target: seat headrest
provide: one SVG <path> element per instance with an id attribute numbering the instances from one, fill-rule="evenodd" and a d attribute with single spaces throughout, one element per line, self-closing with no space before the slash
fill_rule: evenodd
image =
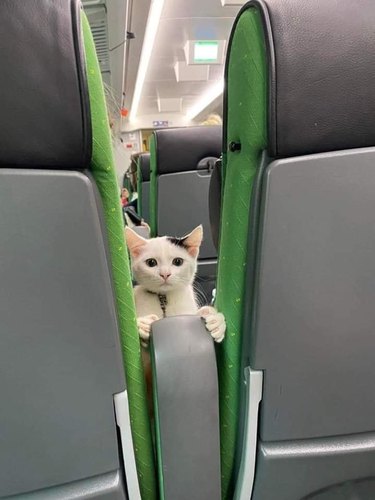
<path id="1" fill-rule="evenodd" d="M 79 0 L 2 0 L 0 4 L 0 17 L 2 26 L 0 34 L 0 59 L 1 63 L 0 80 L 0 167 L 10 167 L 76 169 L 87 168 L 91 157 L 91 126 L 83 44 L 81 39 L 80 4 Z"/>
<path id="2" fill-rule="evenodd" d="M 156 149 L 156 160 L 158 174 L 175 173 L 196 170 L 200 161 L 205 158 L 210 157 L 219 157 L 222 151 L 222 126 L 200 126 L 194 127 L 168 129 L 158 130 L 154 131 L 154 137 Z"/>
<path id="3" fill-rule="evenodd" d="M 150 181 L 150 153 L 143 153 L 139 155 L 138 161 L 142 177 L 142 181 L 146 182 Z"/>
<path id="4" fill-rule="evenodd" d="M 270 156 L 283 157 L 345 149 L 371 146 L 375 144 L 375 2 L 371 0 L 356 2 L 349 0 L 316 0 L 312 1 L 290 0 L 252 0 L 242 9 L 255 8 L 260 10 L 265 33 L 269 68 L 269 128 Z"/>

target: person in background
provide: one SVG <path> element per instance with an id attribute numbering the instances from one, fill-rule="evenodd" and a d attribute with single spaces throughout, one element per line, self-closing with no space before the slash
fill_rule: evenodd
<path id="1" fill-rule="evenodd" d="M 133 192 L 137 192 L 138 187 L 137 182 L 138 184 L 137 171 L 137 167 L 138 159 L 141 154 L 140 152 L 131 155 L 131 163 L 128 171 L 129 175 L 130 184 L 133 191 Z"/>
<path id="2" fill-rule="evenodd" d="M 124 188 L 121 189 L 121 204 L 123 208 L 129 204 L 129 193 L 128 189 L 124 187 Z"/>
<path id="3" fill-rule="evenodd" d="M 205 120 L 200 124 L 203 126 L 213 126 L 222 125 L 222 119 L 218 114 L 214 113 L 213 114 L 209 114 Z"/>

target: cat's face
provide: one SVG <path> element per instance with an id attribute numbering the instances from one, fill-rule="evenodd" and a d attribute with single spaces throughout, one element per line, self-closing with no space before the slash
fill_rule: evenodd
<path id="1" fill-rule="evenodd" d="M 128 227 L 125 230 L 126 239 L 132 261 L 132 267 L 134 276 L 138 284 L 155 293 L 166 293 L 192 284 L 195 275 L 199 250 L 202 241 L 203 233 L 202 226 L 199 226 L 188 235 L 180 239 L 165 237 L 167 236 L 154 238 L 148 240 L 141 237 Z"/>

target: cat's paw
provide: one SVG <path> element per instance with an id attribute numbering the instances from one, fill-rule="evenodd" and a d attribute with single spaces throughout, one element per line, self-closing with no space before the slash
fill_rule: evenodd
<path id="1" fill-rule="evenodd" d="M 139 335 L 141 339 L 141 343 L 143 347 L 147 347 L 148 345 L 150 336 L 151 328 L 152 323 L 158 320 L 159 320 L 158 316 L 154 314 L 150 314 L 150 315 L 139 317 L 137 319 L 137 324 Z"/>
<path id="2" fill-rule="evenodd" d="M 210 306 L 204 306 L 198 310 L 198 315 L 202 317 L 205 321 L 206 328 L 210 333 L 215 342 L 221 343 L 224 338 L 226 329 L 226 324 L 225 319 L 223 313 L 217 312 L 215 308 Z"/>

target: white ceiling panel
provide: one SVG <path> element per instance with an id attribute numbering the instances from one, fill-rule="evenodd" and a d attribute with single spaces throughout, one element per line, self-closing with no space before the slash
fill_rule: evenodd
<path id="1" fill-rule="evenodd" d="M 171 81 L 175 81 L 174 63 L 171 59 L 167 58 L 160 57 L 156 58 L 156 57 L 151 59 L 147 76 L 145 82 L 152 82 Z"/>
<path id="2" fill-rule="evenodd" d="M 211 65 L 209 69 L 209 81 L 211 81 L 218 80 L 222 78 L 224 74 L 224 65 L 220 66 Z"/>
<path id="3" fill-rule="evenodd" d="M 224 10 L 221 0 L 167 0 L 163 15 L 164 18 L 170 18 L 174 19 L 179 18 L 187 18 L 202 17 L 213 18 L 226 16 L 234 18 L 238 11 L 238 7 L 230 7 L 226 6 Z"/>
<path id="4" fill-rule="evenodd" d="M 157 101 L 158 107 L 159 112 L 176 112 L 181 113 L 182 105 L 182 100 L 180 97 L 176 98 L 161 98 L 159 97 Z"/>
<path id="5" fill-rule="evenodd" d="M 176 82 L 173 86 L 169 81 L 165 81 L 159 82 L 157 86 L 152 82 L 145 83 L 143 90 L 143 94 L 142 98 L 152 97 L 157 98 L 158 96 L 164 98 L 172 97 L 170 98 L 184 97 L 187 95 L 194 96 L 198 96 L 202 94 L 207 87 L 207 82 L 197 81 L 187 82 L 183 82 L 183 85 Z M 183 87 L 183 95 L 181 95 L 181 87 Z"/>
<path id="6" fill-rule="evenodd" d="M 158 32 L 154 46 L 152 57 L 180 58 L 179 60 L 185 59 L 184 50 L 184 46 L 188 40 L 227 40 L 233 23 L 233 19 L 227 17 L 214 19 L 212 18 L 202 18 L 183 19 L 162 19 L 159 25 Z"/>
<path id="7" fill-rule="evenodd" d="M 223 77 L 224 69 L 224 64 L 209 65 L 208 81 L 177 81 L 174 67 L 176 63 L 185 61 L 184 46 L 188 40 L 228 40 L 234 20 L 240 7 L 223 7 L 220 0 L 165 0 L 164 5 L 147 72 L 138 110 L 138 117 L 145 115 L 154 115 L 157 121 L 159 112 L 158 105 L 158 98 L 167 99 L 181 99 L 182 105 L 181 111 L 174 114 L 186 114 L 198 101 L 200 96 L 205 95 L 210 88 Z M 130 109 L 136 74 L 135 68 L 139 59 L 141 48 L 139 41 L 139 34 L 134 28 L 138 49 L 137 53 L 134 39 L 130 44 L 130 56 L 128 60 L 128 78 L 126 84 L 126 104 Z M 131 23 L 132 29 L 138 25 L 143 38 L 148 14 L 148 8 L 140 9 L 139 2 L 144 4 L 147 0 L 133 0 L 133 14 Z M 221 109 L 220 102 L 215 104 L 216 109 Z"/>
<path id="8" fill-rule="evenodd" d="M 174 67 L 176 79 L 178 83 L 180 82 L 203 81 L 207 81 L 209 76 L 209 65 L 187 65 L 185 61 L 178 61 Z"/>

